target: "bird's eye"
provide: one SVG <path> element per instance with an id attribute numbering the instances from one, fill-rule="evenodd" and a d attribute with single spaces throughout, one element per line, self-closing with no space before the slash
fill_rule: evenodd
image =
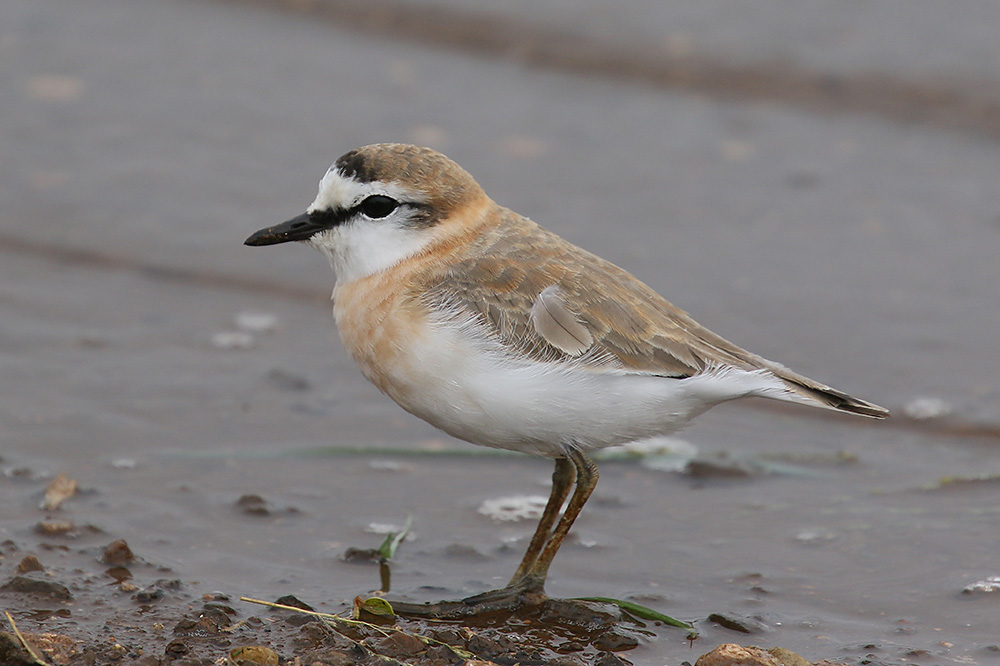
<path id="1" fill-rule="evenodd" d="M 372 195 L 363 200 L 360 205 L 361 211 L 367 216 L 374 219 L 383 218 L 389 215 L 399 206 L 398 202 L 390 197 L 382 195 Z"/>

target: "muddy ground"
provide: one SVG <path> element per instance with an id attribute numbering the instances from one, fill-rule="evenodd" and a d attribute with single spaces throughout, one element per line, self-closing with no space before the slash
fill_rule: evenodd
<path id="1" fill-rule="evenodd" d="M 350 604 L 322 604 L 322 612 L 291 594 L 272 600 L 274 604 L 306 610 L 308 614 L 261 604 L 234 591 L 204 590 L 204 585 L 174 568 L 136 555 L 124 539 L 114 539 L 95 524 L 78 524 L 59 512 L 57 505 L 75 495 L 74 481 L 65 475 L 50 483 L 39 507 L 47 514 L 19 541 L 9 539 L 0 544 L 0 569 L 4 576 L 0 597 L 8 613 L 6 630 L 0 633 L 0 662 L 6 666 L 132 663 L 147 666 L 186 666 L 228 663 L 246 666 L 287 664 L 452 666 L 465 663 L 622 666 L 632 664 L 628 653 L 642 643 L 653 644 L 668 632 L 689 642 L 687 663 L 694 663 L 705 647 L 698 633 L 706 627 L 732 632 L 735 641 L 747 634 L 761 634 L 765 624 L 752 615 L 716 614 L 683 628 L 633 615 L 610 603 L 552 599 L 539 607 L 512 612 L 497 612 L 456 621 L 399 618 L 377 605 L 370 611 L 362 599 L 384 599 L 383 591 L 365 593 Z M 812 663 L 788 650 L 773 647 L 770 652 L 726 644 L 701 657 L 698 665 L 803 666 Z M 342 559 L 366 568 L 388 588 L 392 564 L 379 559 L 374 549 L 349 548 Z M 272 514 L 263 497 L 248 495 L 237 500 L 234 511 L 267 520 Z M 868 654 L 836 664 L 887 664 Z M 12 470 L 13 479 L 29 475 L 28 470 Z M 21 478 L 22 489 L 31 488 L 29 480 Z M 918 649 L 909 656 L 924 656 Z"/>
<path id="2" fill-rule="evenodd" d="M 11 666 L 35 663 L 35 657 L 56 665 L 121 663 L 186 665 L 221 663 L 248 664 L 408 664 L 432 666 L 463 663 L 597 665 L 616 666 L 662 659 L 666 663 L 697 663 L 703 666 L 726 666 L 730 664 L 805 666 L 810 663 L 877 666 L 916 663 L 989 663 L 1000 656 L 1000 645 L 986 642 L 954 662 L 949 656 L 956 644 L 936 628 L 935 643 L 925 648 L 927 627 L 903 617 L 891 623 L 896 637 L 889 641 L 875 622 L 870 642 L 832 647 L 820 632 L 805 645 L 823 653 L 806 658 L 773 643 L 783 640 L 801 646 L 801 639 L 783 629 L 782 604 L 766 600 L 781 584 L 762 574 L 745 573 L 732 583 L 743 589 L 741 602 L 691 620 L 689 629 L 635 616 L 611 604 L 554 599 L 539 608 L 459 620 L 420 620 L 388 616 L 377 606 L 369 613 L 363 599 L 433 600 L 457 592 L 447 585 L 430 585 L 399 594 L 391 584 L 394 562 L 381 559 L 375 546 L 390 539 L 365 538 L 370 547 L 346 547 L 337 557 L 337 568 L 352 572 L 359 583 L 355 600 L 332 601 L 326 598 L 331 579 L 305 581 L 279 577 L 268 587 L 296 592 L 262 600 L 311 611 L 312 615 L 262 605 L 246 596 L 260 581 L 219 590 L 186 574 L 182 564 L 159 561 L 154 553 L 134 552 L 125 540 L 106 530 L 100 515 L 111 507 L 102 497 L 113 489 L 81 488 L 66 474 L 50 480 L 28 467 L 5 467 L 4 485 L 25 505 L 34 504 L 37 522 L 6 530 L 11 537 L 0 544 L 0 601 L 13 620 L 0 639 L 0 663 Z M 751 464 L 727 459 L 685 460 L 684 450 L 654 459 L 698 487 L 729 484 L 754 475 Z M 260 496 L 247 493 L 228 506 L 229 519 L 237 529 L 268 530 L 284 522 L 301 520 L 305 512 L 296 506 L 277 506 Z M 497 563 L 474 545 L 454 542 L 443 548 L 432 547 L 444 572 L 455 571 L 450 562 Z M 965 606 L 991 596 L 1000 582 L 986 580 L 961 592 Z M 625 601 L 660 609 L 670 605 L 669 596 L 648 592 L 630 594 Z M 854 467 L 858 462 L 846 456 L 839 460 L 795 461 L 802 468 Z M 831 620 L 800 620 L 797 634 L 813 632 Z M 525 508 L 509 497 L 499 511 L 507 518 Z M 733 653 L 737 645 L 770 647 L 774 656 L 761 651 Z M 801 534 L 804 543 L 829 539 L 827 534 Z M 396 556 L 414 548 L 404 539 Z M 33 656 L 23 648 L 24 641 L 35 651 Z M 414 573 L 403 565 L 403 577 Z"/>
<path id="3" fill-rule="evenodd" d="M 1000 211 L 999 203 L 1000 4 L 920 1 L 915 12 L 892 3 L 585 0 L 571 3 L 398 0 L 235 1 L 5 0 L 0 8 L 0 566 L 0 601 L 24 634 L 68 637 L 75 662 L 212 661 L 261 643 L 289 661 L 321 648 L 336 664 L 357 647 L 318 624 L 239 600 L 294 598 L 322 612 L 343 613 L 381 587 L 378 565 L 345 557 L 350 549 L 371 549 L 412 518 L 412 531 L 392 560 L 390 597 L 416 601 L 463 598 L 505 583 L 533 530 L 532 506 L 547 495 L 552 462 L 486 451 L 449 439 L 404 412 L 366 383 L 335 337 L 328 304 L 333 278 L 323 258 L 303 247 L 245 248 L 250 232 L 301 213 L 331 161 L 356 145 L 404 140 L 439 148 L 467 168 L 496 200 L 627 269 L 712 329 L 755 352 L 893 411 L 883 424 L 752 402 L 712 409 L 660 453 L 600 462 L 601 482 L 551 569 L 547 591 L 557 598 L 604 597 L 633 601 L 694 624 L 701 636 L 691 644 L 684 630 L 647 623 L 627 651 L 522 622 L 506 635 L 405 623 L 405 629 L 499 661 L 559 660 L 677 666 L 725 644 L 781 646 L 817 663 L 996 666 L 998 641 L 1000 480 Z M 413 639 L 357 634 L 336 625 L 372 653 L 415 652 Z M 60 473 L 78 487 L 55 508 L 39 508 Z M 123 539 L 135 561 L 103 562 L 107 547 Z M 437 645 L 430 658 L 455 658 Z"/>

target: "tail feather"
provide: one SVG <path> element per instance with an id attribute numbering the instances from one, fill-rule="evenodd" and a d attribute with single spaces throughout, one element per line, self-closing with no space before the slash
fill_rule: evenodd
<path id="1" fill-rule="evenodd" d="M 771 396 L 792 401 L 872 418 L 883 419 L 890 415 L 889 410 L 876 404 L 855 397 L 799 374 L 777 363 L 769 362 L 769 369 L 784 382 L 789 392 L 781 396 Z"/>
<path id="2" fill-rule="evenodd" d="M 879 419 L 887 418 L 890 414 L 886 408 L 864 400 L 859 399 L 827 386 L 810 381 L 808 385 L 783 377 L 790 390 L 799 395 L 806 397 L 810 403 L 838 411 Z"/>

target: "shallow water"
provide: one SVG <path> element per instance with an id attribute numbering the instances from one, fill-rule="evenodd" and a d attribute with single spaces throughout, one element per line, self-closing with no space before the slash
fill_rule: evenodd
<path id="1" fill-rule="evenodd" d="M 4 5 L 0 185 L 0 578 L 6 582 L 27 552 L 78 595 L 56 615 L 33 615 L 24 598 L 0 595 L 26 631 L 85 631 L 102 641 L 136 621 L 135 642 L 212 591 L 270 599 L 289 594 L 329 611 L 379 586 L 377 566 L 343 561 L 346 549 L 376 547 L 386 529 L 413 517 L 413 532 L 392 563 L 392 594 L 414 599 L 459 597 L 504 583 L 515 568 L 534 523 L 494 521 L 477 511 L 487 499 L 546 494 L 552 462 L 486 452 L 447 438 L 403 412 L 364 381 L 335 338 L 327 300 L 333 280 L 322 258 L 300 247 L 260 250 L 240 245 L 250 231 L 297 214 L 313 195 L 315 182 L 335 156 L 362 142 L 403 139 L 442 147 L 471 170 L 497 199 L 633 271 L 704 323 L 742 345 L 894 411 L 893 420 L 877 423 L 764 403 L 721 405 L 682 434 L 709 470 L 733 461 L 742 473 L 695 474 L 651 469 L 640 462 L 602 461 L 600 484 L 550 573 L 551 595 L 630 598 L 696 625 L 702 637 L 691 647 L 682 631 L 657 626 L 656 637 L 625 656 L 639 664 L 681 663 L 725 641 L 783 646 L 811 658 L 859 663 L 992 664 L 1000 662 L 999 592 L 963 594 L 963 588 L 998 575 L 1000 311 L 1000 237 L 994 193 L 1000 170 L 991 138 L 856 114 L 824 114 L 575 76 L 344 31 L 302 16 L 227 3 L 13 0 Z M 105 545 L 121 537 L 136 552 L 135 585 L 179 578 L 160 605 L 136 603 L 98 560 Z M 78 481 L 81 490 L 53 512 L 39 510 L 45 486 L 62 471 Z M 707 618 L 747 619 L 758 633 L 744 635 Z M 66 534 L 39 534 L 44 519 L 72 521 Z M 944 407 L 942 417 L 918 420 L 904 408 L 920 407 Z M 242 620 L 260 609 L 233 602 Z M 925 34 L 964 34 L 934 25 Z"/>
<path id="2" fill-rule="evenodd" d="M 413 517 L 413 530 L 392 563 L 392 594 L 423 601 L 466 596 L 504 583 L 516 565 L 535 524 L 492 520 L 478 511 L 484 501 L 515 495 L 546 495 L 551 462 L 495 453 L 443 438 L 369 389 L 328 339 L 325 305 L 271 301 L 278 328 L 254 335 L 252 350 L 214 347 L 211 337 L 262 298 L 238 291 L 172 282 L 130 272 L 54 266 L 43 259 L 9 257 L 4 336 L 6 373 L 20 388 L 7 396 L 0 504 L 5 507 L 1 535 L 20 549 L 1 563 L 6 578 L 26 551 L 55 569 L 72 557 L 59 549 L 84 552 L 123 537 L 142 560 L 169 573 L 145 574 L 194 581 L 195 590 L 272 599 L 289 593 L 325 610 L 379 587 L 377 566 L 343 561 L 348 547 L 377 548 L 387 529 Z M 812 658 L 858 660 L 872 653 L 887 663 L 992 663 L 997 634 L 995 593 L 962 594 L 963 588 L 996 573 L 996 479 L 939 485 L 943 476 L 973 479 L 996 464 L 995 439 L 954 436 L 910 420 L 875 423 L 760 403 L 721 406 L 683 434 L 710 470 L 704 475 L 649 469 L 639 462 L 603 461 L 599 486 L 554 565 L 547 590 L 553 595 L 629 598 L 695 624 L 703 637 L 691 648 L 680 630 L 658 628 L 656 639 L 627 654 L 638 664 L 693 658 L 721 641 L 780 645 Z M 81 491 L 52 513 L 39 510 L 43 487 L 60 471 L 79 481 Z M 34 526 L 46 516 L 76 523 L 70 536 L 38 536 Z M 760 633 L 743 635 L 706 619 L 711 614 L 750 619 Z M 51 294 L 56 280 L 62 297 L 43 306 L 13 297 L 28 285 Z M 85 292 L 129 297 L 132 308 L 116 317 L 102 306 L 116 299 L 86 301 Z M 265 504 L 250 512 L 236 504 L 243 495 L 259 495 Z M 741 473 L 710 472 L 735 466 Z"/>

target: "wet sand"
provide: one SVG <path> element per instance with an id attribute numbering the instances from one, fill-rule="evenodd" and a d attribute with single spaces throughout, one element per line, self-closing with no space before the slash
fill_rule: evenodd
<path id="1" fill-rule="evenodd" d="M 335 338 L 328 299 L 333 279 L 321 256 L 300 246 L 262 252 L 240 245 L 249 232 L 300 212 L 329 162 L 354 145 L 387 139 L 432 144 L 468 167 L 494 198 L 629 269 L 708 326 L 749 349 L 893 410 L 893 420 L 875 423 L 761 402 L 720 406 L 680 435 L 692 460 L 603 460 L 600 485 L 550 573 L 551 595 L 628 598 L 694 624 L 701 636 L 691 645 L 683 630 L 652 625 L 633 650 L 612 653 L 637 665 L 690 662 L 721 643 L 776 645 L 834 664 L 997 663 L 996 562 L 1000 369 L 995 331 L 1000 329 L 1000 226 L 993 192 L 1000 176 L 993 136 L 983 127 L 915 122 L 869 111 L 808 108 L 786 98 L 743 97 L 615 80 L 443 45 L 419 44 L 298 13 L 245 4 L 97 0 L 69 5 L 39 0 L 7 3 L 3 35 L 0 218 L 0 586 L 19 576 L 65 585 L 72 599 L 2 590 L 0 601 L 25 633 L 51 632 L 78 640 L 75 664 L 91 649 L 102 661 L 212 660 L 266 637 L 284 660 L 304 655 L 302 627 L 240 599 L 293 596 L 321 611 L 340 612 L 379 587 L 378 566 L 344 560 L 348 548 L 374 548 L 412 515 L 413 532 L 392 561 L 392 596 L 422 601 L 471 595 L 507 581 L 533 529 L 533 520 L 500 522 L 478 512 L 488 499 L 547 494 L 551 462 L 493 454 L 448 438 L 406 414 L 364 381 Z M 40 509 L 46 486 L 61 472 L 78 481 L 78 491 L 54 510 Z M 109 573 L 103 549 L 121 538 L 136 555 L 126 580 Z M 205 604 L 220 604 L 233 633 L 177 627 L 205 614 Z M 916 61 L 911 72 L 894 60 L 881 70 L 906 81 L 940 65 Z M 518 19 L 545 27 L 552 17 L 525 9 Z M 610 42 L 627 42 L 632 26 L 614 22 Z M 609 651 L 589 647 L 573 657 L 590 664 Z M 815 54 L 795 55 L 788 62 L 816 68 Z M 936 16 L 955 23 L 941 34 L 963 34 L 961 17 Z M 44 571 L 16 571 L 33 554 Z"/>

